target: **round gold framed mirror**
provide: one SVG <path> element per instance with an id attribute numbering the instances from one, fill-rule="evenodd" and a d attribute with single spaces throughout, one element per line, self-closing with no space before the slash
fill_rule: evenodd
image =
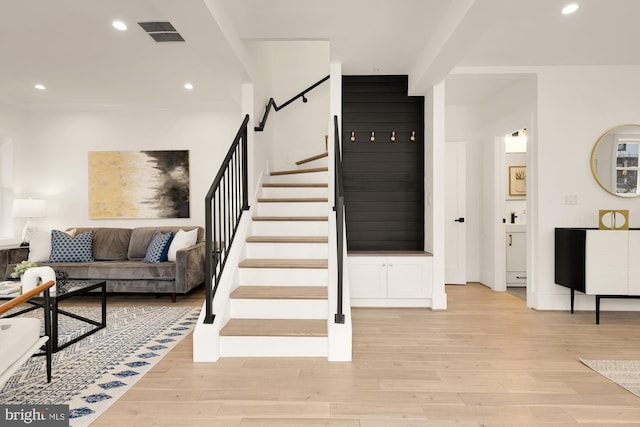
<path id="1" fill-rule="evenodd" d="M 609 129 L 598 139 L 592 151 L 591 158 L 591 171 L 596 181 L 604 190 L 613 195 L 627 198 L 640 196 L 640 189 L 638 185 L 638 177 L 640 170 L 639 160 L 640 156 L 640 124 L 625 124 Z"/>

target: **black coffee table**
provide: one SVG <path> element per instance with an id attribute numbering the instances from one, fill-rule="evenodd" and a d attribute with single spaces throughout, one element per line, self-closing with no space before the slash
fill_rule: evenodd
<path id="1" fill-rule="evenodd" d="M 64 284 L 56 283 L 56 290 L 50 294 L 51 314 L 51 322 L 52 330 L 51 334 L 52 352 L 55 353 L 84 338 L 106 327 L 106 281 L 94 280 L 69 280 Z M 97 321 L 60 308 L 59 303 L 72 297 L 86 294 L 99 289 L 101 293 L 101 321 Z M 95 327 L 80 335 L 63 343 L 59 343 L 58 328 L 58 321 L 59 315 L 64 315 L 95 326 Z M 44 302 L 42 297 L 32 299 L 27 302 L 33 306 L 22 310 L 5 317 L 13 317 L 43 307 Z"/>

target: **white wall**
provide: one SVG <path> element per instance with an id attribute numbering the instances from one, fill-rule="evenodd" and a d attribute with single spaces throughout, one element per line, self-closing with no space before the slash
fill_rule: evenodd
<path id="1" fill-rule="evenodd" d="M 601 67 L 557 67 L 540 69 L 538 80 L 539 150 L 537 157 L 540 172 L 536 178 L 539 191 L 538 215 L 536 219 L 539 232 L 536 236 L 537 280 L 540 295 L 539 308 L 548 309 L 569 309 L 569 298 L 567 289 L 554 284 L 554 227 L 597 227 L 598 209 L 629 209 L 630 227 L 640 227 L 640 199 L 626 199 L 610 195 L 600 188 L 592 176 L 590 168 L 590 154 L 595 142 L 605 131 L 614 126 L 627 123 L 640 123 L 640 82 L 638 78 L 640 67 Z M 637 300 L 603 300 L 603 309 L 629 308 L 639 309 Z M 577 294 L 576 309 L 594 310 L 594 298 Z M 577 195 L 577 205 L 564 204 L 565 195 Z"/>
<path id="2" fill-rule="evenodd" d="M 271 171 L 295 168 L 295 161 L 326 151 L 324 138 L 327 133 L 327 121 L 329 117 L 329 82 L 326 82 L 306 94 L 308 102 L 304 104 L 300 98 L 279 111 L 271 110 L 263 132 L 256 133 L 255 143 L 257 166 Z M 254 122 L 257 127 L 262 119 L 268 99 L 273 97 L 278 107 L 330 73 L 329 54 L 329 41 L 250 41 L 247 45 L 257 69 L 260 80 L 255 82 L 256 101 Z"/>
<path id="3" fill-rule="evenodd" d="M 26 125 L 26 116 L 24 112 L 18 109 L 0 103 L 0 215 L 0 245 L 7 244 L 14 244 L 20 242 L 20 232 L 23 225 L 20 219 L 14 219 L 11 217 L 12 207 L 12 203 L 14 196 L 14 170 L 17 168 L 13 158 L 13 153 L 16 145 L 20 144 L 24 136 Z"/>
<path id="4" fill-rule="evenodd" d="M 170 224 L 187 225 L 204 225 L 204 197 L 233 139 L 242 119 L 240 110 L 212 112 L 170 111 L 67 112 L 29 112 L 26 119 L 24 136 L 15 147 L 16 168 L 15 177 L 16 197 L 44 198 L 47 202 L 49 216 L 38 221 L 40 228 L 64 228 L 74 226 L 118 226 L 127 227 Z M 186 219 L 89 220 L 88 215 L 88 151 L 111 151 L 112 150 L 190 150 L 190 218 Z"/>
<path id="5" fill-rule="evenodd" d="M 273 126 L 272 170 L 294 169 L 297 161 L 325 151 L 325 135 L 327 135 L 327 122 L 329 118 L 329 82 L 325 82 L 307 94 L 307 104 L 299 99 L 277 112 L 271 111 L 266 127 Z M 265 42 L 270 52 L 269 63 L 272 93 L 270 95 L 279 106 L 329 74 L 330 70 L 330 43 L 325 41 L 279 41 L 277 42 Z"/>

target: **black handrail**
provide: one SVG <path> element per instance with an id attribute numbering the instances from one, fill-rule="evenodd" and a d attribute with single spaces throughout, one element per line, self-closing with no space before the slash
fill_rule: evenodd
<path id="1" fill-rule="evenodd" d="M 337 115 L 334 115 L 334 163 L 335 167 L 334 198 L 336 217 L 337 258 L 337 306 L 334 323 L 345 324 L 345 316 L 343 312 L 343 271 L 344 231 L 344 196 L 340 139 Z"/>
<path id="2" fill-rule="evenodd" d="M 297 99 L 301 97 L 304 103 L 308 101 L 304 94 L 312 90 L 330 78 L 330 75 L 328 75 L 317 82 L 293 97 L 280 106 L 276 104 L 273 98 L 270 98 L 265 108 L 265 112 L 262 119 L 259 123 L 260 124 L 253 129 L 256 131 L 263 131 L 266 124 L 269 113 L 272 107 L 274 108 L 276 112 L 285 107 Z"/>
<path id="3" fill-rule="evenodd" d="M 216 176 L 205 198 L 205 248 L 207 256 L 205 258 L 205 279 L 206 293 L 205 316 L 204 323 L 212 324 L 215 317 L 213 313 L 213 300 L 227 259 L 227 255 L 232 243 L 243 212 L 249 209 L 248 196 L 247 140 L 249 115 L 246 115 Z"/>

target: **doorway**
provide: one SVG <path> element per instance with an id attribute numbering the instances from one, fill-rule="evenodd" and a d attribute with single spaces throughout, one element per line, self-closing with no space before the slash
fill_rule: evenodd
<path id="1" fill-rule="evenodd" d="M 507 173 L 506 184 L 507 189 L 505 201 L 505 216 L 507 220 L 505 226 L 505 236 L 506 290 L 526 301 L 526 281 L 527 277 L 526 260 L 526 206 L 527 190 L 526 186 L 527 180 L 527 144 L 528 140 L 526 126 L 504 135 L 504 169 Z"/>

